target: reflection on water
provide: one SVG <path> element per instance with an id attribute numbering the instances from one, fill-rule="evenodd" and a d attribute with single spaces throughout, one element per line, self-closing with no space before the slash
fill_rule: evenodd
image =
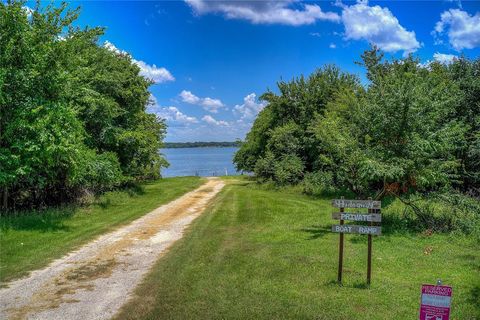
<path id="1" fill-rule="evenodd" d="M 240 174 L 236 170 L 232 162 L 234 154 L 238 149 L 237 147 L 203 147 L 199 148 L 168 148 L 160 150 L 170 164 L 170 168 L 162 169 L 162 177 L 185 176 L 212 176 L 235 175 Z"/>

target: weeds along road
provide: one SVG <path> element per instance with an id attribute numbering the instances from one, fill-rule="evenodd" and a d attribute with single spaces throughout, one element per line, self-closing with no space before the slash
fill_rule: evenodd
<path id="1" fill-rule="evenodd" d="M 183 231 L 193 220 L 201 214 L 213 198 L 224 186 L 224 182 L 217 178 L 209 178 L 207 182 L 200 187 L 167 204 L 156 209 L 126 226 L 102 236 L 90 243 L 60 259 L 56 260 L 46 268 L 32 272 L 28 277 L 8 283 L 8 287 L 0 289 L 0 318 L 5 319 L 110 319 L 129 298 L 150 268 L 168 247 L 182 237 Z"/>

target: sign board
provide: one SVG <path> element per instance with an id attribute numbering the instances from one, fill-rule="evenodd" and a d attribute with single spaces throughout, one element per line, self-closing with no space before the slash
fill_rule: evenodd
<path id="1" fill-rule="evenodd" d="M 381 201 L 367 200 L 353 200 L 339 199 L 336 199 L 332 200 L 332 206 L 339 208 L 357 208 L 376 209 L 380 209 L 381 207 Z"/>
<path id="2" fill-rule="evenodd" d="M 375 226 L 350 225 L 333 225 L 332 228 L 332 232 L 341 233 L 359 234 L 374 235 L 381 235 L 381 227 Z"/>
<path id="3" fill-rule="evenodd" d="M 382 221 L 380 212 L 381 206 L 381 201 L 367 200 L 348 200 L 343 198 L 332 200 L 332 206 L 340 209 L 339 212 L 332 212 L 332 219 L 340 220 L 338 225 L 332 225 L 332 232 L 339 233 L 339 251 L 338 274 L 338 281 L 341 285 L 342 281 L 344 244 L 344 233 L 355 234 L 362 234 L 367 235 L 368 246 L 367 257 L 367 285 L 370 285 L 371 281 L 372 261 L 372 251 L 373 235 L 381 235 L 381 227 L 377 225 Z M 345 208 L 360 208 L 367 209 L 368 212 L 360 213 L 351 213 L 345 212 Z M 351 221 L 368 222 L 368 225 L 348 225 L 344 224 L 344 221 Z"/>
<path id="4" fill-rule="evenodd" d="M 434 285 L 427 285 L 423 284 L 422 287 L 421 303 L 420 312 L 420 320 L 450 320 L 450 309 L 452 292 L 452 288 L 448 286 Z"/>
<path id="5" fill-rule="evenodd" d="M 332 214 L 332 219 L 338 220 L 357 221 L 377 222 L 381 222 L 381 214 L 369 214 L 353 213 L 339 212 L 335 212 L 333 213 Z"/>

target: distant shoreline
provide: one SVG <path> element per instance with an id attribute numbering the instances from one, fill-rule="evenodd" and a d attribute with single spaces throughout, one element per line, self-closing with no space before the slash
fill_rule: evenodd
<path id="1" fill-rule="evenodd" d="M 165 142 L 163 148 L 188 148 L 207 147 L 238 147 L 240 146 L 240 142 Z"/>

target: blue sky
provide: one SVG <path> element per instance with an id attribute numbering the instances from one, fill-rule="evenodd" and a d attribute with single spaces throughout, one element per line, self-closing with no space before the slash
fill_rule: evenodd
<path id="1" fill-rule="evenodd" d="M 346 71 L 357 74 L 364 80 L 364 70 L 355 63 L 371 41 L 387 51 L 387 57 L 401 57 L 411 52 L 426 63 L 435 59 L 447 63 L 455 56 L 464 55 L 471 58 L 478 57 L 480 52 L 480 1 L 386 1 L 354 2 L 342 1 L 301 2 L 295 1 L 282 2 L 262 1 L 248 2 L 190 0 L 180 1 L 109 2 L 105 1 L 71 2 L 70 6 L 83 8 L 76 24 L 80 26 L 104 26 L 107 30 L 100 42 L 113 50 L 127 51 L 142 70 L 142 74 L 157 81 L 151 88 L 153 105 L 148 109 L 166 119 L 169 127 L 166 141 L 228 141 L 244 137 L 259 110 L 265 105 L 256 98 L 268 89 L 275 90 L 277 80 L 287 80 L 302 74 L 307 75 L 324 64 L 334 63 Z"/>

